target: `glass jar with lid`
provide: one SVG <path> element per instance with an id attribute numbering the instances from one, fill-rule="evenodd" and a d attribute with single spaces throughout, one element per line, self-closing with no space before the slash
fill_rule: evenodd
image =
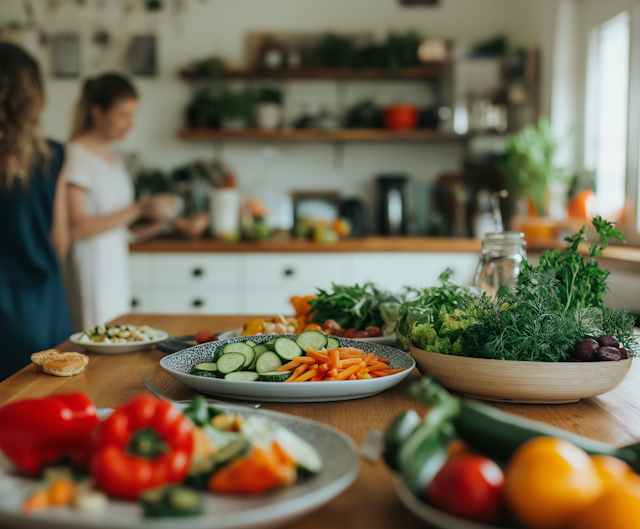
<path id="1" fill-rule="evenodd" d="M 474 280 L 474 286 L 490 295 L 495 296 L 500 287 L 514 287 L 527 259 L 525 248 L 524 235 L 519 232 L 505 231 L 503 232 L 487 233 L 483 241 L 481 254 Z"/>

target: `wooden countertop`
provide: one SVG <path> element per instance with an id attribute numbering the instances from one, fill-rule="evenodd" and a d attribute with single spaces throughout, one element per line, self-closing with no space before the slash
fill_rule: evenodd
<path id="1" fill-rule="evenodd" d="M 395 237 L 371 236 L 362 238 L 342 240 L 334 244 L 322 244 L 307 240 L 291 239 L 277 239 L 258 242 L 243 241 L 236 243 L 229 243 L 211 239 L 188 240 L 173 238 L 159 238 L 143 243 L 130 245 L 130 251 L 135 252 L 274 252 L 280 253 L 301 252 L 334 253 L 363 252 L 467 252 L 476 253 L 480 251 L 481 245 L 480 240 L 468 238 L 452 238 L 409 236 Z"/>
<path id="2" fill-rule="evenodd" d="M 63 378 L 49 376 L 27 367 L 0 384 L 0 403 L 33 397 L 40 397 L 59 392 L 84 391 L 101 407 L 112 406 L 146 390 L 140 380 L 145 376 L 162 391 L 175 399 L 189 399 L 195 392 L 171 378 L 159 367 L 159 361 L 164 355 L 153 348 L 143 352 L 115 355 L 90 354 L 89 366 L 78 376 Z M 640 441 L 640 363 L 636 360 L 627 379 L 615 390 L 602 396 L 564 405 L 493 404 L 506 412 L 548 423 L 573 432 L 618 446 Z M 360 475 L 352 486 L 339 497 L 324 507 L 321 516 L 310 516 L 285 526 L 290 529 L 352 528 L 423 528 L 424 524 L 401 504 L 394 490 L 393 475 L 381 460 L 374 464 L 362 461 Z M 392 419 L 409 408 L 423 415 L 427 409 L 407 396 L 406 388 L 420 377 L 416 370 L 404 382 L 380 395 L 359 400 L 325 403 L 264 403 L 264 408 L 312 419 L 331 425 L 350 435 L 357 444 L 361 444 L 369 427 L 385 429 Z M 219 333 L 239 327 L 248 316 L 211 316 L 136 314 L 119 317 L 114 323 L 146 324 L 165 330 L 171 335 L 192 334 L 205 327 Z M 62 350 L 83 350 L 69 342 L 64 342 Z"/>

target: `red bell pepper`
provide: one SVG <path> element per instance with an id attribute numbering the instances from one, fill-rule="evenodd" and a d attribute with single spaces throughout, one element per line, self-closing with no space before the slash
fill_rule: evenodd
<path id="1" fill-rule="evenodd" d="M 37 474 L 45 464 L 56 462 L 67 455 L 76 466 L 84 466 L 88 463 L 91 447 L 91 433 L 99 421 L 95 405 L 85 394 L 77 392 L 68 394 L 59 394 L 40 399 L 29 399 L 8 403 L 0 408 L 0 449 L 17 468 L 29 474 Z"/>
<path id="2" fill-rule="evenodd" d="M 194 443 L 192 422 L 178 409 L 167 402 L 150 396 L 141 395 L 120 406 L 94 430 L 94 448 L 90 465 L 90 471 L 98 487 L 109 495 L 126 499 L 137 499 L 143 491 L 161 486 L 165 484 L 182 482 L 187 475 Z"/>

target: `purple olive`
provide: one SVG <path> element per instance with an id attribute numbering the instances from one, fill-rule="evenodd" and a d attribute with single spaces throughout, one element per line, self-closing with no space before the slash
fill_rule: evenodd
<path id="1" fill-rule="evenodd" d="M 622 359 L 626 359 L 632 356 L 632 352 L 627 349 L 623 347 L 621 347 L 617 350 L 619 350 Z"/>
<path id="2" fill-rule="evenodd" d="M 577 344 L 573 352 L 571 352 L 571 357 L 576 359 L 580 361 L 595 361 L 597 352 L 600 347 L 598 343 L 592 339 L 585 339 Z"/>
<path id="3" fill-rule="evenodd" d="M 598 361 L 616 361 L 621 360 L 622 357 L 620 352 L 617 348 L 611 347 L 600 347 L 597 352 L 596 357 Z"/>
<path id="4" fill-rule="evenodd" d="M 610 347 L 619 348 L 620 346 L 619 341 L 615 338 L 613 336 L 607 335 L 603 335 L 599 337 L 597 341 L 601 347 Z"/>

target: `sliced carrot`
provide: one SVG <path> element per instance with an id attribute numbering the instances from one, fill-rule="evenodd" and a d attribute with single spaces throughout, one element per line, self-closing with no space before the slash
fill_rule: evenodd
<path id="1" fill-rule="evenodd" d="M 365 365 L 368 365 L 376 360 L 378 358 L 372 353 L 368 353 L 364 358 Z"/>
<path id="2" fill-rule="evenodd" d="M 351 359 L 342 360 L 341 362 L 341 366 L 345 368 L 354 365 L 360 365 L 364 366 L 365 365 L 364 361 L 360 358 L 353 358 Z"/>
<path id="3" fill-rule="evenodd" d="M 357 380 L 356 376 L 355 375 L 351 375 L 348 379 L 349 380 Z"/>
<path id="4" fill-rule="evenodd" d="M 359 372 L 355 374 L 358 379 L 370 379 L 373 377 L 367 373 L 363 373 Z"/>
<path id="5" fill-rule="evenodd" d="M 367 366 L 370 372 L 375 371 L 384 371 L 388 369 L 388 366 L 385 364 L 374 364 Z"/>
<path id="6" fill-rule="evenodd" d="M 308 369 L 308 364 L 304 364 L 296 368 L 291 377 L 284 381 L 286 382 L 293 382 L 300 376 Z"/>
<path id="7" fill-rule="evenodd" d="M 306 372 L 297 378 L 294 382 L 303 382 L 309 380 L 313 378 L 318 374 L 319 370 L 315 369 L 311 369 Z"/>
<path id="8" fill-rule="evenodd" d="M 328 363 L 324 363 L 319 365 L 319 369 L 325 373 L 331 369 L 331 368 Z"/>
<path id="9" fill-rule="evenodd" d="M 320 363 L 330 363 L 330 358 L 327 356 L 321 353 L 311 350 L 313 349 L 307 348 L 307 356 L 312 358 Z"/>
<path id="10" fill-rule="evenodd" d="M 296 361 L 292 361 L 277 369 L 277 371 L 284 371 L 293 370 L 301 365 L 301 363 Z"/>
<path id="11" fill-rule="evenodd" d="M 307 356 L 303 356 L 299 357 L 295 357 L 294 356 L 293 361 L 298 362 L 301 364 L 313 364 L 317 361 L 316 360 Z"/>
<path id="12" fill-rule="evenodd" d="M 350 376 L 355 374 L 361 367 L 361 365 L 355 365 L 346 369 L 335 377 L 338 380 L 345 380 L 349 378 Z"/>
<path id="13" fill-rule="evenodd" d="M 329 350 L 330 364 L 335 368 L 340 368 L 342 367 L 342 363 L 340 359 L 340 352 L 337 350 L 331 350 L 330 352 Z"/>
<path id="14" fill-rule="evenodd" d="M 406 369 L 393 369 L 383 372 L 387 375 L 389 375 L 396 374 L 405 370 Z"/>
<path id="15" fill-rule="evenodd" d="M 392 362 L 388 359 L 384 358 L 376 357 L 377 361 L 382 363 L 389 364 Z"/>
<path id="16" fill-rule="evenodd" d="M 61 506 L 70 505 L 74 499 L 75 493 L 75 484 L 67 479 L 57 478 L 52 483 L 48 493 L 49 499 L 49 503 L 52 505 Z"/>
<path id="17" fill-rule="evenodd" d="M 39 511 L 45 509 L 50 505 L 49 500 L 49 496 L 48 491 L 39 489 L 29 496 L 25 502 L 22 506 L 22 511 L 26 513 Z"/>
<path id="18" fill-rule="evenodd" d="M 337 368 L 335 368 L 327 372 L 326 375 L 329 377 L 335 377 L 338 375 L 338 371 Z"/>
<path id="19" fill-rule="evenodd" d="M 323 330 L 321 326 L 319 324 L 315 323 L 308 323 L 304 329 L 304 331 L 313 330 L 322 332 Z"/>
<path id="20" fill-rule="evenodd" d="M 321 371 L 319 371 L 317 375 L 310 380 L 312 382 L 316 382 L 321 381 L 324 379 L 325 375 L 325 373 Z"/>

